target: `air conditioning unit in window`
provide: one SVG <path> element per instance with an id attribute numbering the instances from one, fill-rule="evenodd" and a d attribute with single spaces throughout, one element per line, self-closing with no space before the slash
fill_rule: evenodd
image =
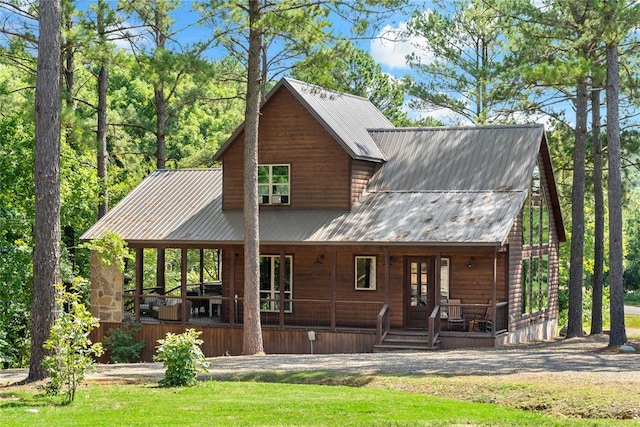
<path id="1" fill-rule="evenodd" d="M 268 204 L 270 203 L 270 199 L 269 195 L 260 195 L 259 198 L 259 204 Z"/>
<path id="2" fill-rule="evenodd" d="M 279 204 L 283 203 L 282 198 L 282 196 L 278 195 L 275 195 L 271 196 L 271 204 Z"/>

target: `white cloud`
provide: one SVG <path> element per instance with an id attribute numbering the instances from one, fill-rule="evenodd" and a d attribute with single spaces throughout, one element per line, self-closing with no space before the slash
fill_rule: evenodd
<path id="1" fill-rule="evenodd" d="M 428 47 L 426 38 L 415 36 L 407 36 L 407 22 L 401 22 L 396 28 L 388 25 L 384 27 L 375 39 L 371 41 L 370 51 L 376 62 L 393 70 L 394 69 L 400 70 L 409 68 L 406 58 L 409 55 L 414 53 L 420 58 L 423 63 L 431 62 L 433 58 Z"/>

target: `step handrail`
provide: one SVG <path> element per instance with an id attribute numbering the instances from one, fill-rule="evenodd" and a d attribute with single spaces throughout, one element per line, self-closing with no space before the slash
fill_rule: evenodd
<path id="1" fill-rule="evenodd" d="M 377 316 L 376 329 L 376 341 L 377 345 L 380 345 L 388 333 L 390 328 L 389 308 L 389 304 L 384 304 Z"/>
<path id="2" fill-rule="evenodd" d="M 428 319 L 428 342 L 431 347 L 435 347 L 440 333 L 440 305 L 436 305 Z"/>

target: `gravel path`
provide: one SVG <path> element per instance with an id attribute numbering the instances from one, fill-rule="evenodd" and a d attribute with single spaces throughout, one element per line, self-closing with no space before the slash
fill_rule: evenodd
<path id="1" fill-rule="evenodd" d="M 622 354 L 604 350 L 608 342 L 608 336 L 598 336 L 555 341 L 551 342 L 504 347 L 500 349 L 480 349 L 448 350 L 433 352 L 401 352 L 354 354 L 308 355 L 276 355 L 219 357 L 207 359 L 211 364 L 209 374 L 213 376 L 267 372 L 329 371 L 356 374 L 393 374 L 478 375 L 494 376 L 513 375 L 560 375 L 575 379 L 587 377 L 600 381 L 640 382 L 640 354 Z M 88 375 L 86 379 L 103 380 L 120 380 L 159 379 L 163 377 L 164 369 L 160 363 L 137 363 L 139 364 L 99 365 L 96 373 Z M 22 381 L 28 373 L 25 369 L 0 370 L 0 387 Z"/>

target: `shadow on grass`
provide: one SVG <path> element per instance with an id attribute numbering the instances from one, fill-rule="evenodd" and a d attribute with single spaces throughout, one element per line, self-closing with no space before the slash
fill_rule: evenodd
<path id="1" fill-rule="evenodd" d="M 6 392 L 4 393 L 0 393 L 0 409 L 15 408 L 29 408 L 48 407 L 52 406 L 57 407 L 63 407 L 67 406 L 71 403 L 64 396 L 54 396 L 48 395 L 44 392 L 35 394 L 28 392 Z"/>
<path id="2" fill-rule="evenodd" d="M 257 382 L 272 383 L 295 384 L 323 385 L 357 387 L 364 387 L 373 380 L 373 376 L 353 374 L 344 374 L 328 371 L 307 371 L 305 372 L 265 372 L 238 374 L 204 375 L 199 379 L 206 380 L 213 380 L 233 382 Z"/>
<path id="3" fill-rule="evenodd" d="M 238 374 L 226 374 L 204 375 L 199 377 L 200 381 L 212 380 L 216 381 L 239 382 L 256 382 L 290 384 L 301 384 L 356 387 L 364 387 L 381 377 L 408 378 L 425 378 L 425 374 L 415 373 L 390 373 L 388 372 L 365 375 L 359 374 L 351 374 L 328 371 L 306 371 L 302 372 L 262 372 Z M 445 378 L 449 378 L 457 376 L 465 376 L 458 374 L 430 374 L 429 376 Z"/>

